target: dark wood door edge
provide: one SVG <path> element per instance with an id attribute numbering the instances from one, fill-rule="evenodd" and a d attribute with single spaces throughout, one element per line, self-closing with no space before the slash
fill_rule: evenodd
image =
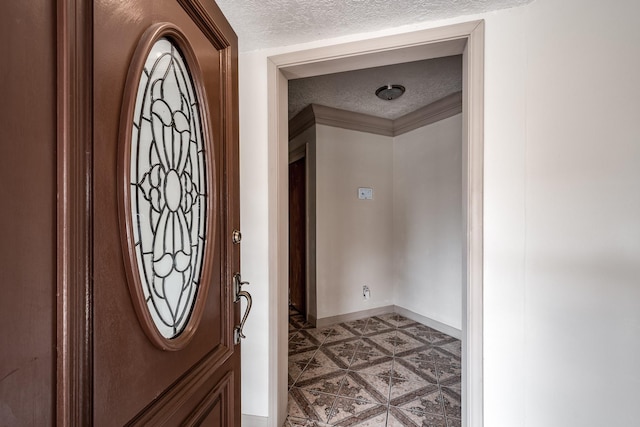
<path id="1" fill-rule="evenodd" d="M 91 329 L 92 319 L 91 308 L 92 244 L 91 240 L 92 162 L 92 3 L 80 0 L 57 0 L 57 196 L 57 320 L 56 413 L 57 425 L 90 425 L 92 421 L 92 346 Z"/>

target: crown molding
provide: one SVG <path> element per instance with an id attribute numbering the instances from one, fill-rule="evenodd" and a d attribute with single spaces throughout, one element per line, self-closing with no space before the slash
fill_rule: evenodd
<path id="1" fill-rule="evenodd" d="M 310 104 L 297 114 L 296 116 L 289 120 L 289 125 L 288 130 L 289 136 L 289 140 L 291 140 L 312 126 L 315 125 L 316 121 L 313 109 L 313 104 Z"/>
<path id="2" fill-rule="evenodd" d="M 397 136 L 450 117 L 458 114 L 462 112 L 462 92 L 458 91 L 423 107 L 413 112 L 407 114 L 393 121 L 394 132 L 393 136 Z"/>
<path id="3" fill-rule="evenodd" d="M 388 136 L 394 136 L 393 127 L 393 120 L 378 117 L 370 115 L 333 108 L 315 104 L 312 104 L 313 111 L 315 119 L 315 123 L 324 125 Z"/>
<path id="4" fill-rule="evenodd" d="M 291 140 L 313 125 L 318 124 L 381 135 L 394 137 L 453 116 L 462 112 L 462 92 L 460 91 L 449 95 L 408 114 L 393 120 L 378 117 L 371 115 L 334 108 L 316 104 L 310 104 L 289 121 L 289 139 Z"/>

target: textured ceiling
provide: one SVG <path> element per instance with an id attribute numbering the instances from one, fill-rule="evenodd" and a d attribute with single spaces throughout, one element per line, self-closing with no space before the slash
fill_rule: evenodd
<path id="1" fill-rule="evenodd" d="M 461 55 L 386 66 L 299 79 L 289 81 L 289 119 L 311 103 L 367 114 L 389 119 L 395 119 L 462 89 L 462 60 Z M 391 101 L 384 101 L 375 96 L 376 89 L 387 84 L 399 84 L 405 86 L 406 90 L 405 94 L 399 98 Z"/>
<path id="2" fill-rule="evenodd" d="M 509 8 L 529 3 L 533 0 L 215 0 L 239 36 L 239 51 L 248 51 L 271 47 L 289 45 L 323 39 L 378 30 L 412 24 Z"/>
<path id="3" fill-rule="evenodd" d="M 243 52 L 272 47 L 282 46 L 347 35 L 374 31 L 422 22 L 480 13 L 509 8 L 529 3 L 534 0 L 215 0 L 239 36 L 239 50 Z M 311 103 L 394 119 L 461 89 L 461 60 L 459 56 L 423 61 L 289 81 L 289 116 L 291 117 Z M 375 89 L 386 84 L 402 84 L 408 89 L 401 98 L 391 101 L 382 101 L 375 97 Z"/>

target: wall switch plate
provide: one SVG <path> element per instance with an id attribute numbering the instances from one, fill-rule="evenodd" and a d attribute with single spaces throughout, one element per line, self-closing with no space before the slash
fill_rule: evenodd
<path id="1" fill-rule="evenodd" d="M 373 198 L 373 190 L 374 189 L 370 188 L 360 187 L 362 188 L 358 188 L 358 198 L 361 200 L 372 200 Z"/>

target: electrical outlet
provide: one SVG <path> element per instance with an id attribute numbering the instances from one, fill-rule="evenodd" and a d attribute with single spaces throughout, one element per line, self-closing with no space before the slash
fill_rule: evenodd
<path id="1" fill-rule="evenodd" d="M 370 290 L 368 286 L 367 285 L 363 285 L 362 292 L 364 301 L 365 300 L 369 300 L 370 296 Z"/>

